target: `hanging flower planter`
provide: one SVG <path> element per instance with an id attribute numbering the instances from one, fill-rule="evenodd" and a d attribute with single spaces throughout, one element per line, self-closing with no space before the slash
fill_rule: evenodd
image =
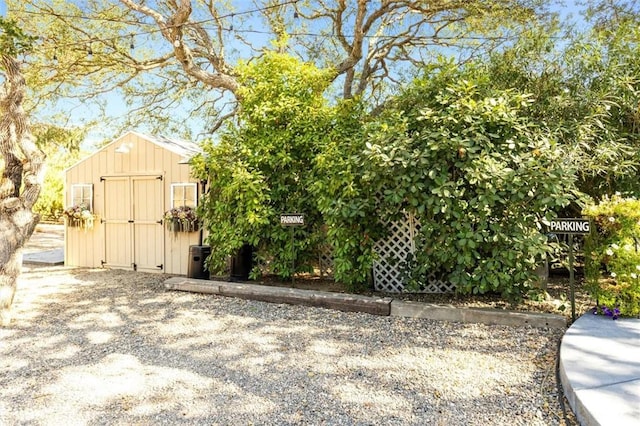
<path id="1" fill-rule="evenodd" d="M 180 232 L 197 232 L 200 228 L 200 223 L 193 208 L 185 206 L 173 208 L 165 212 L 164 217 L 165 225 L 168 230 L 175 233 Z"/>
<path id="2" fill-rule="evenodd" d="M 85 230 L 93 228 L 95 217 L 86 205 L 78 205 L 67 208 L 64 212 L 64 217 L 68 227 L 73 227 L 80 228 Z"/>

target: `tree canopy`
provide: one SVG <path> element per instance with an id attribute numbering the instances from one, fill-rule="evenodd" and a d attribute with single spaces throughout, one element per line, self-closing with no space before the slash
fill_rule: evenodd
<path id="1" fill-rule="evenodd" d="M 364 97 L 374 106 L 383 102 L 399 81 L 419 64 L 430 61 L 437 49 L 446 49 L 462 58 L 482 53 L 516 37 L 522 26 L 545 18 L 544 0 L 460 1 L 434 1 L 302 0 L 254 2 L 250 8 L 246 2 L 161 1 L 150 3 L 122 0 L 117 4 L 105 1 L 80 2 L 71 0 L 8 0 L 9 14 L 25 28 L 41 35 L 39 48 L 29 60 L 31 85 L 40 91 L 39 102 L 56 102 L 61 96 L 90 100 L 102 94 L 117 92 L 126 99 L 128 123 L 155 122 L 157 126 L 177 130 L 185 115 L 201 120 L 205 132 L 213 132 L 224 119 L 234 114 L 241 88 L 239 64 L 259 57 L 266 51 L 288 52 L 323 69 L 332 69 L 333 92 L 337 98 Z"/>
<path id="2" fill-rule="evenodd" d="M 565 155 L 576 168 L 579 188 L 584 193 L 597 198 L 620 191 L 640 196 L 640 186 L 635 178 L 640 162 L 639 116 L 640 94 L 640 34 L 638 24 L 622 13 L 615 25 L 603 27 L 598 25 L 573 37 L 561 48 L 557 48 L 555 36 L 534 31 L 511 47 L 493 55 L 480 66 L 478 77 L 497 88 L 517 88 L 531 94 L 535 101 L 530 112 L 532 116 L 547 123 L 565 149 Z"/>

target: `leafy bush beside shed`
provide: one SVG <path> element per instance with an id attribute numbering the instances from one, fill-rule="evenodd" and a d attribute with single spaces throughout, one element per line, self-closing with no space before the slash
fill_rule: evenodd
<path id="1" fill-rule="evenodd" d="M 323 159 L 324 171 L 318 175 L 327 176 L 329 192 L 319 194 L 323 215 L 330 227 L 329 235 L 336 250 L 338 279 L 356 283 L 374 261 L 371 247 L 364 244 L 356 246 L 349 243 L 361 235 L 378 236 L 386 234 L 385 222 L 397 220 L 406 212 L 418 219 L 420 226 L 415 235 L 415 249 L 407 258 L 396 261 L 404 263 L 408 285 L 415 289 L 425 285 L 425 279 L 433 273 L 456 285 L 458 291 L 469 293 L 500 292 L 506 297 L 519 298 L 537 279 L 534 270 L 549 251 L 543 224 L 569 203 L 573 195 L 574 174 L 571 166 L 563 162 L 563 152 L 543 124 L 533 121 L 526 112 L 534 100 L 514 90 L 500 90 L 475 85 L 465 80 L 463 74 L 452 68 L 428 74 L 416 81 L 377 119 L 366 126 L 363 138 L 334 142 L 330 155 Z M 367 260 L 353 265 L 353 259 Z M 340 268 L 342 262 L 354 267 Z"/>
<path id="2" fill-rule="evenodd" d="M 214 269 L 223 268 L 225 259 L 246 242 L 258 247 L 259 255 L 284 279 L 308 266 L 309 255 L 326 240 L 333 249 L 335 279 L 355 288 L 369 283 L 373 265 L 379 257 L 374 245 L 390 235 L 389 224 L 409 214 L 421 225 L 411 233 L 413 249 L 399 252 L 394 264 L 404 271 L 407 288 L 419 289 L 433 273 L 465 292 L 500 292 L 508 298 L 520 298 L 537 278 L 534 270 L 550 250 L 542 226 L 573 197 L 575 174 L 549 130 L 527 113 L 534 100 L 519 92 L 475 85 L 465 80 L 463 72 L 445 64 L 441 70 L 429 72 L 388 104 L 380 115 L 370 115 L 358 98 L 330 105 L 321 96 L 328 86 L 325 74 L 282 54 L 270 54 L 243 70 L 255 89 L 248 90 L 242 100 L 241 119 L 226 130 L 219 144 L 206 147 L 207 155 L 196 160 L 195 167 L 201 177 L 213 181 L 201 212 L 206 215 Z M 288 212 L 304 213 L 309 224 L 295 241 L 280 226 L 277 215 Z M 293 252 L 297 253 L 296 272 L 290 268 Z"/>

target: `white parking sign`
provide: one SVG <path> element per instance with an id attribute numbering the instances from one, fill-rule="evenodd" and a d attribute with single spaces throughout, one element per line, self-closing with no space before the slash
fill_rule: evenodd
<path id="1" fill-rule="evenodd" d="M 590 233 L 590 222 L 588 219 L 574 218 L 558 218 L 550 221 L 549 227 L 549 231 L 553 233 L 562 234 L 578 234 L 585 235 Z"/>

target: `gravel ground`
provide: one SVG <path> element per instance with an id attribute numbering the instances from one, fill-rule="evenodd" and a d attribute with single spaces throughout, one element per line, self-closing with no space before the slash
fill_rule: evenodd
<path id="1" fill-rule="evenodd" d="M 0 331 L 0 425 L 42 425 L 150 425 L 167 424 L 222 425 L 501 425 L 546 425 L 575 424 L 573 418 L 565 419 L 556 395 L 555 356 L 562 330 L 463 324 L 338 312 L 317 308 L 272 304 L 206 295 L 165 291 L 162 285 L 167 275 L 57 267 L 24 269 L 14 305 L 14 324 Z"/>

